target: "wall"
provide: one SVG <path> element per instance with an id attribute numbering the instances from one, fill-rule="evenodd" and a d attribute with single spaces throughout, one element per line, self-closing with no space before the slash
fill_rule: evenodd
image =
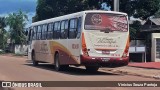
<path id="1" fill-rule="evenodd" d="M 15 54 L 21 54 L 26 55 L 27 54 L 28 46 L 26 45 L 15 45 Z"/>

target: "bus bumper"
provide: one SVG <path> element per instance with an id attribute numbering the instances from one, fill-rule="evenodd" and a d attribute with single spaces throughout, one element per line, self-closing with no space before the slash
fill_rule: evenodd
<path id="1" fill-rule="evenodd" d="M 109 57 L 111 58 L 107 57 L 93 57 L 85 56 L 81 55 L 81 63 L 84 65 L 94 65 L 92 66 L 97 65 L 104 67 L 117 67 L 124 66 L 128 65 L 129 59 L 129 57 L 121 58 L 115 58 Z"/>

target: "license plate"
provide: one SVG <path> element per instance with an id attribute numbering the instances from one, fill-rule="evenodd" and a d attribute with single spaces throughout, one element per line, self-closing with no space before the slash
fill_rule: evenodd
<path id="1" fill-rule="evenodd" d="M 109 58 L 103 58 L 102 61 L 109 61 L 111 59 Z"/>
<path id="2" fill-rule="evenodd" d="M 102 51 L 102 54 L 110 54 L 110 51 Z"/>

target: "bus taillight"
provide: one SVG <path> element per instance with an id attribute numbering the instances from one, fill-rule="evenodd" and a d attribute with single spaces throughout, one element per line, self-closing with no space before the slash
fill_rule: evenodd
<path id="1" fill-rule="evenodd" d="M 128 35 L 127 43 L 122 57 L 127 57 L 127 56 L 129 49 L 129 37 Z"/>
<path id="2" fill-rule="evenodd" d="M 88 53 L 85 41 L 84 34 L 83 32 L 82 34 L 82 47 L 83 55 L 88 56 Z"/>

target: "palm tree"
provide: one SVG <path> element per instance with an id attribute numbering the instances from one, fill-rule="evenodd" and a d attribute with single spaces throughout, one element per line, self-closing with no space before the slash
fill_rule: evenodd
<path id="1" fill-rule="evenodd" d="M 12 52 L 14 48 L 15 43 L 16 44 L 19 44 L 20 45 L 24 44 L 26 40 L 25 31 L 24 32 L 25 29 L 26 21 L 28 21 L 28 17 L 27 17 L 26 13 L 25 13 L 20 10 L 21 11 L 17 11 L 19 12 L 9 14 L 7 18 L 7 24 L 9 25 L 10 29 L 9 30 L 10 34 L 10 38 L 12 46 Z"/>
<path id="2" fill-rule="evenodd" d="M 4 17 L 0 17 L 0 49 L 4 49 L 5 47 L 5 45 L 7 41 L 5 35 L 6 37 L 6 29 L 5 31 L 6 23 L 6 18 Z"/>

